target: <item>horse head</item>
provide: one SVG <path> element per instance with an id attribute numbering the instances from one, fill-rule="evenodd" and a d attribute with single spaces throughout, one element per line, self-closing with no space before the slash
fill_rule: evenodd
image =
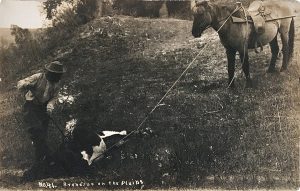
<path id="1" fill-rule="evenodd" d="M 193 26 L 192 31 L 193 36 L 196 37 L 200 37 L 204 30 L 211 25 L 212 21 L 211 11 L 212 9 L 211 3 L 208 1 L 202 1 L 198 2 L 195 2 L 193 7 L 192 8 L 192 12 L 194 16 Z"/>

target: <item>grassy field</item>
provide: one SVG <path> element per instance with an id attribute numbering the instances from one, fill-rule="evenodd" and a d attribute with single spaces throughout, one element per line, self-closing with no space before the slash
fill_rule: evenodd
<path id="1" fill-rule="evenodd" d="M 241 189 L 251 188 L 292 189 L 299 187 L 299 138 L 300 94 L 299 77 L 300 41 L 299 18 L 297 22 L 296 48 L 293 61 L 286 72 L 270 74 L 265 73 L 271 53 L 267 46 L 261 54 L 250 53 L 251 71 L 254 82 L 254 88 L 245 88 L 245 80 L 238 60 L 236 74 L 236 89 L 227 89 L 227 68 L 225 52 L 215 32 L 209 29 L 200 39 L 194 39 L 191 34 L 192 22 L 172 19 L 147 19 L 127 17 L 107 17 L 97 19 L 78 29 L 74 37 L 57 48 L 56 54 L 62 54 L 69 71 L 64 79 L 65 83 L 64 94 L 75 96 L 75 104 L 63 104 L 58 108 L 54 117 L 62 128 L 67 120 L 74 118 L 79 120 L 79 125 L 88 126 L 97 131 L 104 130 L 135 130 L 186 67 L 207 43 L 207 48 L 183 78 L 167 96 L 142 127 L 150 129 L 154 132 L 152 136 L 132 139 L 111 160 L 107 159 L 92 167 L 93 176 L 43 180 L 61 185 L 65 182 L 103 182 L 129 180 L 143 180 L 145 188 L 167 188 L 171 187 Z M 32 161 L 32 149 L 28 138 L 22 126 L 21 113 L 22 98 L 13 87 L 14 81 L 11 81 L 0 95 L 1 104 L 0 109 L 0 149 L 1 185 L 6 188 L 21 188 L 19 178 Z M 52 127 L 50 131 L 50 141 L 53 151 L 61 141 L 58 132 Z M 26 183 L 25 188 L 38 188 L 38 182 Z M 19 78 L 29 75 L 34 71 L 28 69 L 28 73 L 20 74 Z M 125 186 L 120 188 L 142 188 L 138 186 Z M 281 64 L 278 59 L 277 69 Z M 105 185 L 111 189 L 115 187 Z"/>

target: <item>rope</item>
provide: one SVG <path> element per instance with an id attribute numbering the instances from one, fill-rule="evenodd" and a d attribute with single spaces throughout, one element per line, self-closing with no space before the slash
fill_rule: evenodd
<path id="1" fill-rule="evenodd" d="M 237 5 L 239 5 L 236 9 L 238 8 L 239 9 L 237 10 L 242 9 L 245 17 L 246 23 L 246 34 L 244 40 L 245 40 L 243 52 L 243 56 L 242 65 L 244 65 L 245 60 L 246 48 L 248 48 L 248 43 L 246 43 L 248 34 L 249 22 L 249 21 L 247 17 L 246 11 L 244 7 L 240 1 L 239 4 Z M 235 77 L 235 73 L 232 79 L 227 87 L 227 89 L 230 88 L 230 87 L 234 81 Z"/>
<path id="2" fill-rule="evenodd" d="M 248 42 L 247 38 L 249 34 L 248 33 L 249 22 L 247 16 L 245 8 L 242 6 L 241 7 L 242 9 L 245 17 L 246 23 L 246 34 L 244 40 L 245 40 L 244 47 L 244 55 L 242 64 L 244 64 L 245 60 L 246 48 L 248 48 L 248 44 L 247 40 Z"/>
<path id="3" fill-rule="evenodd" d="M 166 92 L 164 95 L 153 108 L 141 122 L 135 130 L 131 132 L 116 143 L 107 149 L 97 157 L 93 160 L 96 160 L 101 157 L 108 152 L 113 148 L 118 145 L 119 145 L 119 142 L 123 141 L 134 133 L 138 131 L 149 118 L 152 113 L 158 108 L 161 103 L 167 96 L 169 93 L 177 84 L 186 73 L 196 60 L 199 56 L 208 46 L 208 44 L 206 44 L 199 52 L 189 64 L 186 68 L 172 85 Z M 217 33 L 222 29 L 233 14 L 237 12 L 240 8 L 241 7 L 236 7 L 236 9 L 228 16 L 224 22 L 219 28 L 220 29 L 216 30 Z"/>
<path id="4" fill-rule="evenodd" d="M 233 15 L 233 14 L 237 12 L 241 7 L 239 6 L 240 7 L 236 7 L 234 11 L 228 16 L 221 26 L 216 32 L 218 33 L 223 27 L 227 22 Z"/>
<path id="5" fill-rule="evenodd" d="M 118 143 L 124 140 L 130 136 L 134 133 L 138 131 L 149 118 L 152 113 L 158 108 L 162 101 L 166 98 L 169 93 L 176 85 L 178 83 L 188 70 L 193 64 L 201 53 L 206 49 L 208 45 L 206 44 L 201 50 L 194 58 L 182 73 L 173 84 L 167 91 L 164 95 L 159 101 L 147 115 L 141 122 L 135 130 L 131 132 L 127 135 L 121 139 L 121 140 L 114 144 L 112 146 L 107 149 L 96 158 L 93 160 L 96 160 L 101 157 L 108 152 L 113 148 L 118 145 L 120 144 Z"/>
<path id="6" fill-rule="evenodd" d="M 248 40 L 249 30 L 248 32 L 249 27 L 249 23 L 246 12 L 245 8 L 242 6 L 242 2 L 241 5 L 241 7 L 243 11 L 245 17 L 246 23 L 246 34 L 244 40 L 245 40 L 244 44 L 243 57 L 242 64 L 242 68 L 244 67 L 246 55 L 246 49 L 248 49 Z M 248 80 L 248 76 L 246 76 L 246 80 Z M 248 63 L 247 63 L 248 65 L 250 64 Z"/>

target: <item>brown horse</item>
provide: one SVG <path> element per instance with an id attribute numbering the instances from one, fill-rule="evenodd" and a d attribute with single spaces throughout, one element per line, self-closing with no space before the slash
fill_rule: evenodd
<path id="1" fill-rule="evenodd" d="M 204 30 L 211 27 L 218 32 L 220 40 L 224 47 L 225 47 L 228 61 L 229 86 L 234 87 L 235 56 L 238 51 L 243 65 L 241 66 L 246 77 L 246 86 L 252 86 L 249 70 L 248 49 L 252 49 L 256 48 L 258 40 L 262 46 L 269 43 L 271 48 L 272 55 L 269 67 L 268 72 L 275 72 L 275 65 L 279 51 L 279 48 L 277 40 L 277 36 L 279 32 L 283 45 L 282 49 L 283 57 L 283 61 L 281 71 L 287 69 L 288 64 L 292 57 L 294 45 L 294 35 L 295 31 L 294 20 L 293 18 L 277 19 L 293 15 L 293 10 L 289 7 L 287 2 L 273 1 L 256 1 L 251 4 L 249 8 L 254 8 L 259 3 L 263 3 L 263 6 L 270 11 L 269 17 L 276 20 L 265 22 L 265 32 L 259 35 L 255 30 L 253 23 L 249 22 L 239 23 L 234 23 L 230 16 L 241 18 L 245 18 L 245 13 L 249 13 L 241 7 L 237 9 L 237 5 L 232 6 L 216 4 L 206 1 L 196 3 L 192 10 L 194 17 L 192 32 L 194 37 L 200 37 Z"/>

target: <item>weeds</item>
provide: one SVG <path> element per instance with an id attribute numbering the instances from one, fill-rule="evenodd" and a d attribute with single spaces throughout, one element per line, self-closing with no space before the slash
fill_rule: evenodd
<path id="1" fill-rule="evenodd" d="M 170 187 L 174 186 L 191 187 L 206 187 L 219 186 L 223 188 L 270 188 L 281 187 L 296 188 L 300 184 L 297 176 L 299 172 L 298 157 L 299 123 L 297 117 L 299 113 L 299 86 L 298 77 L 299 66 L 293 63 L 290 72 L 270 75 L 265 73 L 265 63 L 270 53 L 267 49 L 263 55 L 250 55 L 251 69 L 256 86 L 252 89 L 243 89 L 244 78 L 239 76 L 236 81 L 237 90 L 228 90 L 226 84 L 227 75 L 225 53 L 215 34 L 208 30 L 201 41 L 193 40 L 190 34 L 190 22 L 174 20 L 158 20 L 136 19 L 120 17 L 114 18 L 107 17 L 78 28 L 73 36 L 59 46 L 60 53 L 65 53 L 62 57 L 68 68 L 68 73 L 65 77 L 66 95 L 71 95 L 76 98 L 73 104 L 60 107 L 54 117 L 62 127 L 72 119 L 78 120 L 78 125 L 90 127 L 96 131 L 105 130 L 134 130 L 199 51 L 199 44 L 208 42 L 209 50 L 205 51 L 188 73 L 151 116 L 142 128 L 150 128 L 154 132 L 152 136 L 141 138 L 133 138 L 123 147 L 115 153 L 111 154 L 111 158 L 99 162 L 104 179 L 143 179 L 148 187 Z M 10 147 L 3 147 L 2 155 L 8 157 L 1 165 L 9 167 L 16 165 L 21 155 L 29 164 L 30 158 L 27 154 L 30 149 L 16 145 L 16 151 L 9 151 Z M 17 136 L 20 128 L 11 116 L 19 116 L 15 114 L 2 119 L 1 134 L 11 137 Z M 50 136 L 52 140 L 52 150 L 59 144 L 59 134 L 52 129 Z M 11 105 L 3 108 L 13 108 L 18 104 L 8 101 Z M 20 138 L 21 142 L 28 146 L 28 139 Z"/>

